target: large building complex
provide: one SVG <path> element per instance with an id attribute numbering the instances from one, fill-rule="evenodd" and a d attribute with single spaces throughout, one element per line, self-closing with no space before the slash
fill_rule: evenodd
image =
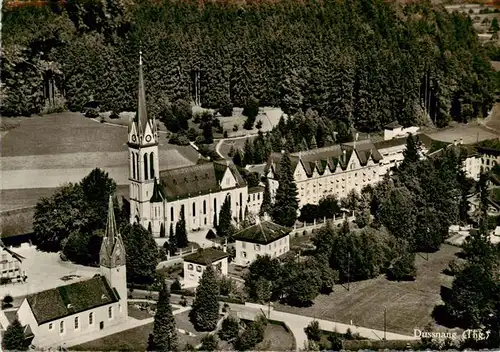
<path id="1" fill-rule="evenodd" d="M 182 210 L 184 213 L 187 231 L 202 229 L 213 228 L 216 224 L 222 204 L 227 198 L 230 202 L 233 217 L 237 222 L 244 217 L 248 196 L 247 184 L 241 176 L 234 164 L 226 161 L 209 162 L 201 160 L 197 165 L 161 171 L 159 163 L 159 135 L 154 117 L 149 117 L 146 108 L 146 99 L 143 75 L 143 65 L 141 56 L 139 67 L 138 105 L 136 117 L 131 123 L 128 130 L 130 199 L 130 223 L 137 222 L 146 228 L 150 225 L 155 236 L 159 236 L 162 225 L 166 231 L 179 220 Z"/>

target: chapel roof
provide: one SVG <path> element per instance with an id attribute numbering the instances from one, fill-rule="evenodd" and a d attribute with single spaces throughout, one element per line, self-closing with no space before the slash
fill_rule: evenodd
<path id="1" fill-rule="evenodd" d="M 100 275 L 96 275 L 92 278 L 84 281 L 81 281 L 32 294 L 27 296 L 26 299 L 31 309 L 36 320 L 39 325 L 68 316 L 112 303 L 118 302 L 119 296 L 116 290 L 111 288 L 105 277 Z"/>

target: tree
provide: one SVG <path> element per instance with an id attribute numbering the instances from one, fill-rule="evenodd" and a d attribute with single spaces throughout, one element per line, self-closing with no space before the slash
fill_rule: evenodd
<path id="1" fill-rule="evenodd" d="M 169 247 L 170 255 L 175 255 L 176 252 L 178 247 L 177 242 L 177 238 L 176 238 L 173 226 L 173 223 L 171 223 L 170 226 L 168 244 L 169 242 Z"/>
<path id="2" fill-rule="evenodd" d="M 15 319 L 7 328 L 4 334 L 2 343 L 5 349 L 9 351 L 28 351 L 28 346 L 24 332 L 24 329 L 18 319 Z"/>
<path id="3" fill-rule="evenodd" d="M 66 258 L 77 264 L 96 266 L 99 262 L 99 253 L 104 232 L 100 229 L 92 232 L 75 232 L 69 235 L 62 243 L 62 251 Z"/>
<path id="4" fill-rule="evenodd" d="M 364 228 L 364 227 L 369 225 L 370 223 L 371 218 L 370 215 L 370 211 L 367 209 L 361 209 L 363 210 L 356 211 L 355 214 L 355 221 L 356 225 L 360 228 Z"/>
<path id="5" fill-rule="evenodd" d="M 241 351 L 246 351 L 250 350 L 264 339 L 264 334 L 267 323 L 266 318 L 262 316 L 255 321 L 251 322 L 243 332 L 236 341 L 235 346 L 236 350 Z"/>
<path id="6" fill-rule="evenodd" d="M 263 194 L 263 200 L 259 211 L 259 215 L 262 216 L 266 213 L 268 213 L 269 214 L 272 208 L 272 205 L 270 191 L 269 187 L 270 187 L 268 178 L 267 180 L 266 178 L 265 185 L 265 186 Z"/>
<path id="7" fill-rule="evenodd" d="M 237 338 L 240 330 L 240 324 L 239 319 L 230 315 L 224 319 L 222 323 L 221 328 L 218 333 L 220 338 L 223 340 L 227 341 L 231 341 Z"/>
<path id="8" fill-rule="evenodd" d="M 149 232 L 140 225 L 136 224 L 133 225 L 127 224 L 121 230 L 122 237 L 125 245 L 127 265 L 127 282 L 142 284 L 150 284 L 154 282 L 156 267 L 158 263 L 158 247 L 151 233 Z"/>
<path id="9" fill-rule="evenodd" d="M 232 215 L 231 208 L 230 197 L 226 197 L 221 207 L 219 215 L 219 222 L 217 228 L 217 235 L 220 236 L 227 237 L 231 235 L 232 221 Z"/>
<path id="10" fill-rule="evenodd" d="M 161 290 L 159 293 L 156 312 L 154 317 L 153 330 L 153 339 L 154 351 L 178 351 L 179 349 L 178 339 L 175 319 L 172 312 L 172 308 L 170 302 L 170 293 L 164 279 L 163 281 Z"/>
<path id="11" fill-rule="evenodd" d="M 207 334 L 203 338 L 202 337 L 200 350 L 203 351 L 214 351 L 218 350 L 218 343 L 217 336 L 214 334 Z"/>
<path id="12" fill-rule="evenodd" d="M 340 212 L 340 208 L 338 200 L 335 195 L 329 195 L 320 199 L 318 205 L 318 216 L 322 218 L 326 217 L 327 218 L 334 218 L 332 217 Z"/>
<path id="13" fill-rule="evenodd" d="M 244 128 L 249 130 L 252 129 L 259 111 L 259 100 L 257 99 L 253 96 L 251 96 L 246 102 L 246 103 L 242 112 L 244 116 L 248 116 L 244 124 Z"/>
<path id="14" fill-rule="evenodd" d="M 185 218 L 184 209 L 182 206 L 180 213 L 180 217 L 177 223 L 176 224 L 175 234 L 176 240 L 176 244 L 177 248 L 183 248 L 187 247 L 189 243 L 186 228 L 186 223 Z"/>
<path id="15" fill-rule="evenodd" d="M 245 142 L 245 143 L 243 151 L 243 162 L 242 166 L 247 166 L 245 165 L 253 164 L 253 148 L 252 144 L 248 138 L 247 138 Z"/>
<path id="16" fill-rule="evenodd" d="M 165 236 L 165 229 L 163 221 L 160 226 L 160 238 L 164 238 Z"/>
<path id="17" fill-rule="evenodd" d="M 281 295 L 281 291 L 280 280 L 282 276 L 282 270 L 280 262 L 277 258 L 272 258 L 268 255 L 260 256 L 249 265 L 248 272 L 244 279 L 245 281 L 245 287 L 248 292 L 250 297 L 266 302 L 270 299 L 267 292 L 271 291 L 271 296 L 276 297 Z"/>
<path id="18" fill-rule="evenodd" d="M 390 191 L 387 198 L 381 203 L 377 218 L 386 226 L 390 233 L 403 239 L 413 243 L 415 231 L 416 219 L 416 207 L 412 200 L 411 192 L 405 187 L 401 187 Z"/>
<path id="19" fill-rule="evenodd" d="M 298 202 L 298 193 L 294 178 L 289 152 L 286 152 L 282 157 L 278 174 L 278 179 L 279 185 L 276 193 L 275 202 L 272 209 L 272 216 L 274 221 L 279 224 L 285 226 L 293 226 L 297 218 Z"/>
<path id="20" fill-rule="evenodd" d="M 217 278 L 213 267 L 210 263 L 203 273 L 198 286 L 190 315 L 191 320 L 197 331 L 211 331 L 215 329 L 219 316 L 219 304 L 217 299 L 219 292 Z"/>
<path id="21" fill-rule="evenodd" d="M 421 148 L 421 143 L 419 137 L 414 135 L 410 134 L 407 138 L 405 150 L 403 152 L 404 159 L 400 167 L 404 168 L 411 164 L 418 162 L 420 160 Z"/>
<path id="22" fill-rule="evenodd" d="M 298 219 L 299 221 L 308 223 L 312 223 L 315 219 L 319 218 L 319 215 L 318 206 L 314 204 L 305 204 L 300 210 L 300 215 Z"/>
<path id="23" fill-rule="evenodd" d="M 396 250 L 397 256 L 392 262 L 390 267 L 388 268 L 387 275 L 388 279 L 400 281 L 405 280 L 414 280 L 417 274 L 417 271 L 414 263 L 415 261 L 415 253 L 411 252 L 407 245 L 402 245 Z"/>
<path id="24" fill-rule="evenodd" d="M 321 337 L 321 331 L 319 326 L 319 322 L 317 320 L 313 320 L 304 330 L 309 340 L 318 341 L 320 341 Z"/>
<path id="25" fill-rule="evenodd" d="M 494 32 L 495 33 L 499 31 L 500 29 L 499 23 L 497 18 L 495 16 L 491 22 L 490 31 Z"/>

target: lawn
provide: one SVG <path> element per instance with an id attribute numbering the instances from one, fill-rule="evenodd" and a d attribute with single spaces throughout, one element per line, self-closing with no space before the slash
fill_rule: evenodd
<path id="1" fill-rule="evenodd" d="M 221 145 L 219 149 L 220 153 L 225 157 L 229 157 L 228 155 L 232 147 L 235 149 L 239 149 L 243 150 L 246 140 L 248 139 L 251 141 L 257 137 L 255 136 L 251 136 L 244 138 L 240 138 L 232 140 L 225 140 Z"/>
<path id="2" fill-rule="evenodd" d="M 384 306 L 387 307 L 387 331 L 412 335 L 414 328 L 422 328 L 432 321 L 431 313 L 435 306 L 441 303 L 440 291 L 442 286 L 450 286 L 453 278 L 442 274 L 442 271 L 455 256 L 460 249 L 443 243 L 440 251 L 428 255 L 428 260 L 424 259 L 426 255 L 417 255 L 416 264 L 418 271 L 417 280 L 409 282 L 395 282 L 389 281 L 383 276 L 374 279 L 351 283 L 349 292 L 343 285 L 335 285 L 334 292 L 329 295 L 319 295 L 311 307 L 301 308 L 279 304 L 275 304 L 275 309 L 322 319 L 341 322 L 366 327 L 382 330 L 384 329 Z"/>
<path id="3" fill-rule="evenodd" d="M 264 340 L 255 346 L 255 350 L 260 351 L 290 351 L 295 350 L 295 339 L 292 333 L 287 330 L 284 326 L 278 324 L 268 323 L 264 335 Z"/>
<path id="4" fill-rule="evenodd" d="M 148 338 L 153 329 L 153 324 L 152 323 L 118 333 L 99 339 L 82 344 L 77 346 L 71 347 L 71 350 L 84 351 L 146 351 Z M 188 343 L 194 346 L 199 344 L 204 333 L 194 333 L 198 336 L 191 336 L 178 332 L 179 344 L 182 351 Z M 178 329 L 182 329 L 186 330 L 187 327 L 185 321 L 188 320 L 188 312 L 186 312 L 181 314 L 175 315 L 176 324 Z"/>
<path id="5" fill-rule="evenodd" d="M 151 304 L 139 302 L 129 302 L 128 305 L 128 316 L 139 320 L 148 319 L 153 317 L 146 309 L 142 310 L 136 306 L 149 306 L 153 309 L 156 309 L 156 304 Z"/>

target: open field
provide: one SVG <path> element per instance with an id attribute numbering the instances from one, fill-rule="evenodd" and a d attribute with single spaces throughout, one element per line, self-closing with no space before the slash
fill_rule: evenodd
<path id="1" fill-rule="evenodd" d="M 225 157 L 223 158 L 229 158 L 229 153 L 232 146 L 234 149 L 238 149 L 243 150 L 246 141 L 248 138 L 251 142 L 252 141 L 257 137 L 255 136 L 251 136 L 247 137 L 244 137 L 236 139 L 223 141 L 219 149 L 220 153 Z"/>
<path id="2" fill-rule="evenodd" d="M 66 182 L 77 182 L 94 168 L 99 167 L 105 169 L 118 184 L 126 184 L 128 176 L 127 129 L 120 126 L 109 126 L 84 117 L 80 114 L 67 112 L 39 117 L 12 119 L 11 124 L 18 120 L 18 126 L 5 132 L 0 140 L 0 167 L 2 174 L 0 189 L 45 188 L 55 188 Z M 190 146 L 176 146 L 168 144 L 163 134 L 159 147 L 160 168 L 165 169 L 177 168 L 194 164 L 198 159 L 198 153 Z"/>
<path id="3" fill-rule="evenodd" d="M 145 351 L 147 348 L 148 335 L 153 332 L 153 323 L 131 329 L 99 339 L 82 344 L 77 346 L 71 347 L 71 350 L 86 351 Z M 178 332 L 179 344 L 181 350 L 184 350 L 185 345 L 189 343 L 194 346 L 200 343 L 203 333 L 197 333 L 193 331 L 187 330 L 196 334 L 196 336 L 191 336 Z M 175 317 L 177 328 L 186 330 L 184 327 L 186 319 L 190 325 L 188 318 L 188 311 L 174 316 Z"/>
<path id="4" fill-rule="evenodd" d="M 480 125 L 471 123 L 466 125 L 462 124 L 458 124 L 452 127 L 446 128 L 436 132 L 427 133 L 432 139 L 449 143 L 453 143 L 455 141 L 459 142 L 461 137 L 464 144 L 473 144 L 477 142 L 490 139 L 494 139 L 500 137 L 500 133 L 496 133 L 490 129 Z"/>
<path id="5" fill-rule="evenodd" d="M 441 272 L 455 256 L 459 249 L 444 243 L 439 251 L 428 255 L 428 260 L 417 254 L 416 263 L 418 273 L 416 281 L 406 282 L 395 282 L 389 281 L 383 276 L 374 279 L 351 283 L 349 292 L 343 285 L 336 285 L 332 294 L 318 296 L 311 307 L 299 308 L 279 304 L 275 304 L 274 309 L 308 316 L 350 324 L 372 328 L 382 330 L 384 329 L 384 306 L 387 307 L 387 331 L 413 335 L 413 328 L 424 328 L 429 322 L 433 322 L 431 315 L 432 311 L 437 304 L 441 303 L 440 291 L 442 286 L 450 286 L 453 278 L 445 275 Z"/>

